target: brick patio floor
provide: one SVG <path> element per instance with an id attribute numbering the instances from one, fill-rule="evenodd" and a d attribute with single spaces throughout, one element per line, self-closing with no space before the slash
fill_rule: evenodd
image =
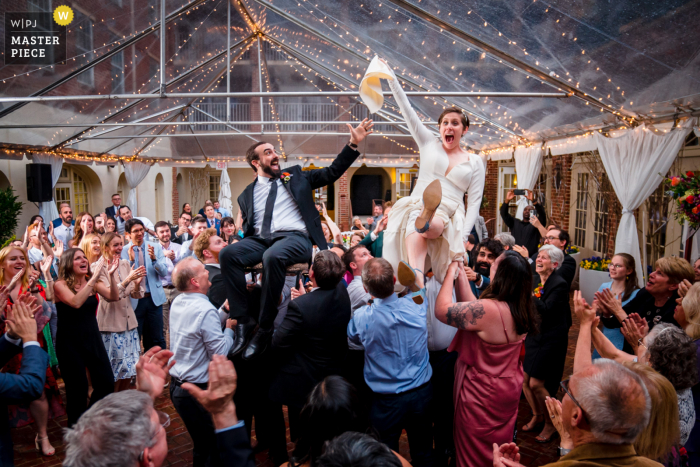
<path id="1" fill-rule="evenodd" d="M 45 466 L 60 465 L 65 455 L 65 448 L 62 442 L 62 430 L 66 425 L 66 416 L 50 421 L 48 429 L 49 437 L 56 450 L 56 455 L 52 457 L 43 457 L 34 450 L 34 431 L 32 425 L 12 430 L 12 437 L 14 442 L 15 462 L 16 467 Z M 192 441 L 184 425 L 175 410 L 169 397 L 169 391 L 166 389 L 156 402 L 156 409 L 169 414 L 171 418 L 171 423 L 167 430 L 169 452 L 164 465 L 183 467 L 192 465 Z M 522 465 L 533 467 L 544 465 L 557 459 L 556 447 L 558 446 L 558 438 L 548 444 L 543 445 L 536 442 L 535 437 L 538 433 L 524 433 L 518 432 L 517 443 L 520 448 Z M 574 324 L 570 330 L 568 351 L 564 375 L 564 379 L 572 373 L 574 351 L 579 328 L 577 319 L 574 315 Z M 521 398 L 517 423 L 518 428 L 529 421 L 531 410 L 525 399 Z M 256 455 L 256 462 L 258 467 L 276 467 L 267 456 L 267 452 Z M 405 431 L 400 442 L 400 454 L 411 461 Z M 290 453 L 294 445 L 288 441 L 288 449 Z M 62 380 L 59 384 L 63 392 Z M 287 436 L 289 440 L 289 430 Z M 255 435 L 253 430 L 253 440 Z"/>

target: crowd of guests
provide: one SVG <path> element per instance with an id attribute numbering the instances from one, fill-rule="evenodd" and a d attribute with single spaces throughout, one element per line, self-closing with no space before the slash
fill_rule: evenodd
<path id="1" fill-rule="evenodd" d="M 564 227 L 546 223 L 546 211 L 528 191 L 531 202 L 519 220 L 509 214 L 508 205 L 514 194 L 509 192 L 499 214 L 511 231 L 489 238 L 482 218 L 464 238 L 466 257 L 453 260 L 442 285 L 426 270 L 426 300 L 418 305 L 409 292 L 395 293 L 396 272 L 382 256 L 383 234 L 392 207 L 379 205 L 365 223 L 354 217 L 349 249 L 323 206 L 298 207 L 299 219 L 315 216 L 322 237 L 310 228 L 303 244 L 282 226 L 295 220 L 271 214 L 277 203 L 301 202 L 293 190 L 260 183 L 261 169 L 236 220 L 216 202 L 206 202 L 197 215 L 186 202 L 176 224 L 136 217 L 116 194 L 110 207 L 95 217 L 83 211 L 74 219 L 70 205 L 61 204 L 58 219 L 48 222 L 35 215 L 22 238 L 0 250 L 0 304 L 4 307 L 0 343 L 0 403 L 8 407 L 8 420 L 0 429 L 0 462 L 12 466 L 13 454 L 9 428 L 34 423 L 36 449 L 47 457 L 56 454 L 47 433 L 47 420 L 67 414 L 65 465 L 163 465 L 168 452 L 165 430 L 171 419 L 153 405 L 165 388 L 193 440 L 193 465 L 254 466 L 253 453 L 265 451 L 277 466 L 410 465 L 398 452 L 401 433 L 406 429 L 412 466 L 520 466 L 517 431 L 534 431 L 540 444 L 559 439 L 561 460 L 551 465 L 700 466 L 700 385 L 698 380 L 700 325 L 700 266 L 675 257 L 659 258 L 643 289 L 638 287 L 633 256 L 617 253 L 610 262 L 610 277 L 589 304 L 572 288 L 577 262 L 566 253 L 571 239 Z M 563 375 L 574 313 L 580 324 L 572 375 Z M 522 394 L 532 414 L 525 426 L 515 426 Z M 285 270 L 308 254 L 313 259 L 306 269 Z M 283 408 L 287 411 L 293 451 L 289 458 Z M 263 161 L 268 154 L 264 145 L 248 160 Z M 259 196 L 267 196 L 266 216 L 257 212 Z M 56 377 L 65 382 L 65 401 L 60 397 Z M 258 445 L 249 444 L 254 420 Z M 289 243 L 276 242 L 275 231 Z M 322 177 L 309 183 L 328 184 Z"/>

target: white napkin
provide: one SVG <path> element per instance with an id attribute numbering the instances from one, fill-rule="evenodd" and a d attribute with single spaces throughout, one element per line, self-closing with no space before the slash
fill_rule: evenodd
<path id="1" fill-rule="evenodd" d="M 392 69 L 383 62 L 375 55 L 368 67 L 360 85 L 359 93 L 363 103 L 367 106 L 371 113 L 375 113 L 382 108 L 384 99 L 382 91 L 381 79 L 397 79 Z"/>

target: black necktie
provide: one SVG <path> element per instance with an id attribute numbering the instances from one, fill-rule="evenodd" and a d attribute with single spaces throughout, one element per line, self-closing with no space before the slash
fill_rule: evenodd
<path id="1" fill-rule="evenodd" d="M 261 238 L 269 238 L 271 233 L 271 224 L 274 206 L 276 198 L 277 192 L 277 179 L 275 178 L 270 179 L 271 186 L 266 203 L 265 210 L 261 232 Z"/>

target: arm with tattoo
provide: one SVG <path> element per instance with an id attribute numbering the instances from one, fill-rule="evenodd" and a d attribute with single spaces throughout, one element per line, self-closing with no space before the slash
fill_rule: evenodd
<path id="1" fill-rule="evenodd" d="M 485 313 L 484 307 L 481 301 L 473 301 L 475 302 L 461 303 L 454 304 L 448 308 L 446 316 L 446 324 L 460 329 L 473 331 L 481 329 L 479 325 L 479 320 L 484 317 Z"/>

